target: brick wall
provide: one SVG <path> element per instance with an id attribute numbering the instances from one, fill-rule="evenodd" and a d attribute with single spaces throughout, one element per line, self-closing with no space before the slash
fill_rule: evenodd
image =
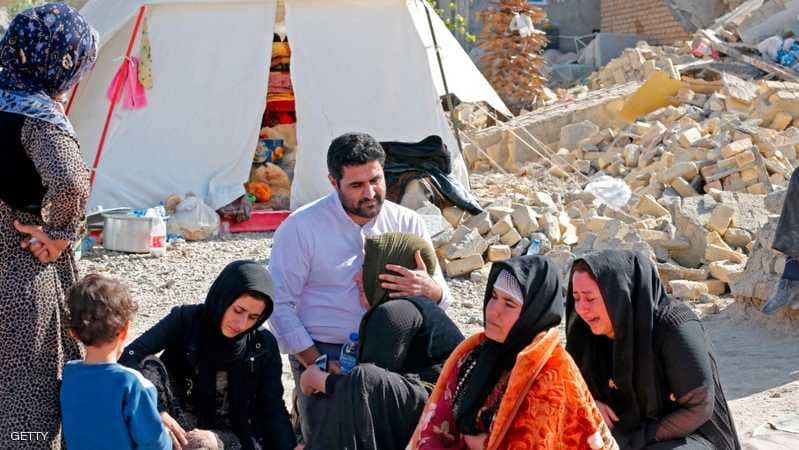
<path id="1" fill-rule="evenodd" d="M 663 44 L 672 44 L 676 41 L 688 39 L 689 34 L 676 19 L 663 0 L 601 0 L 601 28 L 602 32 L 633 33 L 648 37 L 652 43 Z"/>

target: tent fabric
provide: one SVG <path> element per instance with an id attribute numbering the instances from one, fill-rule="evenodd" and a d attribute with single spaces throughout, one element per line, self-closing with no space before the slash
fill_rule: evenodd
<path id="1" fill-rule="evenodd" d="M 128 206 L 139 208 L 156 205 L 170 194 L 194 192 L 216 210 L 245 193 L 242 185 L 247 179 L 257 143 L 267 86 L 275 8 L 275 0 L 263 0 L 256 2 L 203 3 L 191 2 L 154 2 L 148 8 L 149 29 L 153 55 L 152 69 L 154 86 L 148 93 L 149 107 L 139 110 L 127 110 L 118 105 L 112 119 L 89 208 Z M 83 11 L 89 21 L 105 32 L 101 37 L 102 46 L 95 70 L 79 86 L 70 117 L 77 130 L 85 161 L 90 165 L 95 158 L 108 107 L 105 91 L 120 63 L 131 34 L 138 5 L 130 6 L 124 1 L 115 2 L 128 15 L 122 26 L 103 4 L 112 0 L 101 0 L 89 4 Z"/>
<path id="2" fill-rule="evenodd" d="M 432 76 L 439 96 L 446 94 L 431 32 L 425 9 L 429 10 L 435 36 L 439 47 L 447 83 L 450 93 L 454 93 L 462 102 L 475 102 L 484 101 L 501 113 L 509 117 L 513 115 L 487 80 L 479 70 L 457 40 L 448 29 L 443 21 L 427 2 L 423 0 L 408 0 L 408 7 L 422 42 L 428 53 L 428 59 Z"/>
<path id="3" fill-rule="evenodd" d="M 292 48 L 292 80 L 296 97 L 298 148 L 291 198 L 292 210 L 331 192 L 332 188 L 328 182 L 325 154 L 331 140 L 344 133 L 353 131 L 369 133 L 379 141 L 418 142 L 430 135 L 441 135 L 453 157 L 454 175 L 464 186 L 468 186 L 468 176 L 458 148 L 440 104 L 428 67 L 427 55 L 413 23 L 406 3 L 394 0 L 286 0 L 286 25 Z M 335 27 L 337 23 L 359 25 Z"/>
<path id="4" fill-rule="evenodd" d="M 89 207 L 147 207 L 157 204 L 170 194 L 193 192 L 214 208 L 222 207 L 243 194 L 257 140 L 266 94 L 277 0 L 91 0 L 81 11 L 101 35 L 101 50 L 95 70 L 80 83 L 70 112 L 87 164 L 94 162 L 109 103 L 104 94 L 124 55 L 139 6 L 148 5 L 147 15 L 152 46 L 154 88 L 148 92 L 148 108 L 128 111 L 118 104 L 111 122 Z M 440 77 L 437 61 L 424 42 L 430 31 L 425 18 L 424 29 L 417 26 L 420 0 L 285 0 L 287 28 L 293 51 L 292 72 L 298 120 L 298 154 L 292 191 L 292 210 L 329 192 L 325 156 L 330 140 L 344 132 L 358 131 L 370 133 L 380 140 L 418 141 L 429 135 L 441 135 L 453 157 L 453 174 L 468 188 L 468 174 L 438 98 Z M 480 99 L 492 104 L 496 94 L 487 84 L 459 82 L 460 72 L 447 76 L 452 91 L 465 100 Z M 446 28 L 436 35 L 445 54 L 463 52 Z M 458 65 L 459 55 L 451 64 L 473 81 L 479 73 L 472 64 L 468 70 Z M 138 41 L 132 55 L 138 54 Z"/>

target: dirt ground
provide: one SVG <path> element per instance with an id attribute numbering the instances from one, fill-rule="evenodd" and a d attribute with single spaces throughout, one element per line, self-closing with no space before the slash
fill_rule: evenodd
<path id="1" fill-rule="evenodd" d="M 734 303 L 719 314 L 705 317 L 703 324 L 714 345 L 726 396 L 731 406 L 739 435 L 743 438 L 749 437 L 754 429 L 771 419 L 799 411 L 799 328 L 765 319 L 759 312 Z"/>

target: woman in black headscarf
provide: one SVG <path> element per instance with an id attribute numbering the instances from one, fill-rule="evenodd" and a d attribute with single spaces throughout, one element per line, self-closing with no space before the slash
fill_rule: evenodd
<path id="1" fill-rule="evenodd" d="M 445 366 L 409 446 L 410 449 L 534 449 L 550 450 L 573 449 L 583 450 L 616 449 L 616 445 L 575 365 L 562 346 L 558 329 L 563 314 L 563 298 L 556 266 L 546 257 L 524 256 L 493 264 L 488 280 L 484 303 L 485 332 L 472 336 L 455 350 Z"/>
<path id="2" fill-rule="evenodd" d="M 574 262 L 567 302 L 567 349 L 580 367 L 584 377 L 608 424 L 622 449 L 682 450 L 697 449 L 738 450 L 740 446 L 731 415 L 721 387 L 717 369 L 708 341 L 698 318 L 684 303 L 676 301 L 667 295 L 655 267 L 648 258 L 637 252 L 608 250 L 591 254 Z"/>
<path id="3" fill-rule="evenodd" d="M 421 237 L 408 233 L 388 233 L 366 238 L 363 268 L 360 285 L 363 305 L 369 307 L 361 322 L 359 333 L 359 363 L 349 375 L 327 374 L 314 365 L 305 370 L 300 381 L 303 390 L 308 396 L 315 392 L 325 397 L 324 406 L 328 409 L 323 421 L 313 434 L 305 449 L 391 450 L 405 448 L 416 425 L 426 401 L 441 371 L 441 366 L 464 337 L 457 327 L 441 308 L 428 298 L 416 297 L 391 299 L 388 291 L 382 288 L 379 275 L 387 273 L 386 266 L 392 265 L 410 268 L 416 267 L 416 252 L 420 254 L 431 276 L 436 266 L 436 256 L 430 245 Z"/>
<path id="4" fill-rule="evenodd" d="M 159 393 L 158 408 L 165 426 L 177 449 L 226 448 L 290 450 L 295 447 L 296 441 L 283 399 L 282 365 L 276 341 L 272 334 L 261 326 L 273 311 L 271 276 L 264 266 L 250 261 L 237 261 L 228 265 L 211 286 L 204 304 L 177 306 L 157 324 L 125 348 L 120 363 L 138 370 L 156 385 Z M 160 359 L 153 356 L 163 350 Z"/>
<path id="5" fill-rule="evenodd" d="M 59 385 L 64 362 L 81 357 L 77 342 L 71 338 L 63 325 L 66 312 L 64 292 L 75 283 L 77 271 L 72 245 L 80 236 L 89 189 L 89 172 L 82 158 L 76 135 L 58 100 L 93 66 L 97 53 L 97 34 L 77 11 L 60 2 L 31 8 L 16 15 L 0 41 L 0 222 L 0 434 L 4 447 L 16 445 L 28 449 L 60 449 Z M 45 439 L 24 442 L 9 440 L 13 433 L 26 430 L 44 433 Z"/>

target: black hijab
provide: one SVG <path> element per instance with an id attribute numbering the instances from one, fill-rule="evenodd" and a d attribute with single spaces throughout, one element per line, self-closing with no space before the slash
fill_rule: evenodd
<path id="1" fill-rule="evenodd" d="M 202 356 L 198 364 L 198 375 L 200 383 L 204 386 L 216 386 L 216 375 L 218 371 L 228 371 L 228 377 L 230 381 L 230 372 L 245 352 L 252 333 L 264 323 L 273 311 L 273 287 L 270 273 L 263 265 L 250 261 L 236 261 L 225 267 L 210 288 L 204 304 L 202 319 L 203 323 L 200 341 L 200 352 Z M 263 314 L 249 329 L 232 338 L 222 335 L 221 326 L 223 317 L 228 308 L 241 296 L 248 293 L 258 293 L 268 298 Z M 215 389 L 196 389 L 195 396 L 200 413 L 200 422 L 204 427 L 212 426 L 216 412 Z M 228 388 L 232 390 L 237 388 L 229 383 Z"/>
<path id="2" fill-rule="evenodd" d="M 244 352 L 249 333 L 261 326 L 271 314 L 273 309 L 273 288 L 270 274 L 263 265 L 250 261 L 236 261 L 225 267 L 210 288 L 204 304 L 204 312 L 203 316 L 205 323 L 202 344 L 204 353 L 217 370 L 224 370 Z M 248 293 L 258 293 L 268 298 L 264 312 L 251 328 L 232 338 L 228 338 L 222 334 L 221 325 L 223 317 L 228 308 L 241 296 Z"/>
<path id="3" fill-rule="evenodd" d="M 484 322 L 486 308 L 492 296 L 495 282 L 502 271 L 507 271 L 516 279 L 522 291 L 524 302 L 518 319 L 508 334 L 505 342 L 500 343 L 487 339 L 472 352 L 476 359 L 476 363 L 471 371 L 463 380 L 463 385 L 456 397 L 455 414 L 457 429 L 464 434 L 474 435 L 479 433 L 476 422 L 478 412 L 503 373 L 513 368 L 518 354 L 533 342 L 536 336 L 558 325 L 563 318 L 563 297 L 557 267 L 549 258 L 538 256 L 521 256 L 493 264 L 488 279 L 484 300 Z"/>
<path id="4" fill-rule="evenodd" d="M 576 313 L 573 292 L 573 283 L 570 278 L 566 304 L 567 318 L 567 349 L 578 365 L 593 395 L 604 401 L 599 393 L 605 391 L 609 381 L 594 369 L 603 360 L 612 359 L 611 375 L 615 386 L 613 397 L 620 420 L 617 424 L 622 430 L 638 426 L 643 420 L 656 418 L 661 406 L 661 400 L 657 387 L 653 332 L 658 316 L 669 313 L 676 304 L 667 294 L 654 264 L 644 255 L 636 251 L 606 250 L 590 254 L 574 262 L 585 261 L 597 281 L 614 330 L 614 338 L 608 355 L 601 343 L 606 337 L 593 335 L 589 327 Z"/>

